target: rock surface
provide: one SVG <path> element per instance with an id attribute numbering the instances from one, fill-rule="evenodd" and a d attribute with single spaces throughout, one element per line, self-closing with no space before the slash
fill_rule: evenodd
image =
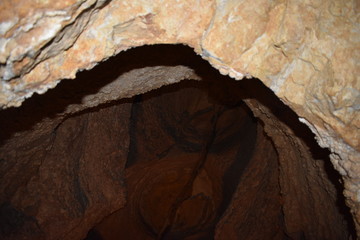
<path id="1" fill-rule="evenodd" d="M 4 144 L 1 149 L 1 177 L 0 202 L 1 216 L 0 239 L 81 239 L 84 234 L 84 228 L 91 228 L 94 222 L 100 221 L 103 212 L 111 212 L 126 204 L 125 193 L 126 189 L 122 177 L 127 155 L 129 140 L 126 129 L 129 124 L 129 117 L 118 118 L 118 116 L 125 116 L 130 114 L 130 104 L 124 104 L 116 107 L 104 109 L 66 119 L 53 130 L 37 137 L 26 134 L 21 135 L 21 140 L 17 139 Z M 109 136 L 108 132 L 118 132 Z"/>
<path id="2" fill-rule="evenodd" d="M 0 6 L 0 105 L 4 108 L 18 106 L 35 92 L 42 93 L 56 86 L 60 80 L 67 78 L 75 78 L 77 72 L 92 68 L 98 63 L 120 52 L 133 47 L 149 44 L 170 43 L 179 43 L 189 45 L 223 74 L 227 74 L 236 79 L 253 76 L 262 80 L 279 98 L 296 112 L 301 120 L 315 133 L 319 144 L 331 150 L 331 162 L 343 177 L 345 189 L 344 194 L 352 211 L 358 231 L 360 231 L 360 155 L 359 134 L 360 120 L 359 112 L 360 70 L 360 27 L 359 4 L 357 0 L 347 1 L 314 0 L 308 1 L 252 1 L 248 0 L 240 1 L 231 0 L 223 1 L 205 0 L 195 1 L 103 1 L 99 0 L 67 1 L 48 1 L 4 0 Z M 140 80 L 139 84 L 126 88 L 120 84 L 114 83 L 120 91 L 109 95 L 112 99 L 126 97 L 186 78 L 193 73 L 188 69 L 171 69 L 177 77 L 171 79 L 158 77 L 165 73 L 160 67 L 155 69 L 143 69 L 139 73 L 150 70 L 156 75 L 150 81 Z M 92 106 L 103 103 L 114 87 L 110 87 L 98 95 L 106 97 L 84 99 L 84 109 L 87 103 Z M 79 111 L 81 107 L 72 111 Z"/>
<path id="3" fill-rule="evenodd" d="M 137 98 L 132 108 L 131 144 L 126 172 L 126 180 L 128 188 L 127 205 L 105 219 L 93 229 L 105 240 L 120 239 L 265 239 L 283 239 L 287 237 L 293 239 L 348 239 L 347 228 L 336 204 L 336 191 L 324 171 L 324 162 L 318 157 L 316 165 L 305 143 L 282 133 L 291 131 L 286 125 L 266 123 L 271 128 L 279 129 L 278 136 L 272 136 L 276 139 L 275 146 L 264 133 L 263 127 L 248 114 L 249 110 L 241 100 L 248 89 L 243 89 L 244 85 L 223 79 L 223 81 L 211 84 L 202 82 L 198 84 L 183 82 L 175 86 L 160 89 Z M 274 106 L 266 106 L 254 100 L 250 104 L 255 104 L 269 115 Z M 215 137 L 209 149 L 204 149 L 213 130 Z M 266 95 L 266 90 L 260 86 L 254 87 L 258 95 Z M 289 124 L 293 119 L 285 115 L 290 113 L 282 108 L 283 116 Z M 218 116 L 216 125 L 212 123 L 214 116 Z M 301 149 L 303 156 L 299 156 L 297 149 Z M 261 120 L 266 114 L 258 115 Z M 226 88 L 233 91 L 223 92 Z"/>
<path id="4" fill-rule="evenodd" d="M 352 223 L 338 206 L 344 206 L 335 185 L 338 178 L 329 176 L 325 166 L 330 163 L 326 155 L 311 156 L 319 151 L 319 146 L 306 140 L 306 134 L 311 132 L 298 121 L 296 115 L 287 108 L 262 84 L 254 79 L 237 82 L 221 75 L 209 66 L 205 70 L 196 69 L 203 81 L 187 81 L 128 99 L 112 102 L 73 113 L 68 111 L 81 109 L 76 102 L 83 96 L 95 91 L 99 86 L 92 81 L 103 71 L 102 67 L 82 76 L 89 83 L 86 88 L 80 89 L 83 80 L 64 82 L 53 90 L 28 100 L 19 108 L 4 110 L 0 115 L 0 123 L 9 127 L 1 137 L 0 158 L 0 179 L 2 183 L 0 191 L 0 238 L 9 240 L 16 239 L 83 239 L 91 228 L 90 234 L 96 233 L 104 239 L 170 239 L 197 239 L 201 238 L 230 239 L 246 238 L 265 239 L 272 235 L 276 239 L 287 237 L 313 239 L 348 239 L 352 234 Z M 251 107 L 259 120 L 255 121 L 243 100 Z M 184 54 L 187 48 L 179 48 Z"/>

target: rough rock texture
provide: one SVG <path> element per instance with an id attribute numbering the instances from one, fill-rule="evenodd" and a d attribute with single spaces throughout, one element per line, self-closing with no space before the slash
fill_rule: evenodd
<path id="1" fill-rule="evenodd" d="M 164 88 L 150 94 L 146 94 L 133 105 L 132 115 L 133 123 L 131 131 L 132 139 L 128 160 L 126 181 L 129 188 L 128 203 L 125 207 L 104 220 L 96 229 L 104 239 L 209 239 L 213 238 L 216 223 L 230 203 L 242 173 L 256 150 L 257 125 L 243 102 L 235 96 L 231 96 L 232 104 L 225 104 L 215 95 L 209 95 L 209 83 L 201 83 L 197 84 L 185 82 L 179 85 Z M 277 159 L 275 155 L 263 158 L 276 163 Z M 274 194 L 279 195 L 275 188 Z M 270 143 L 269 148 L 273 150 Z"/>
<path id="2" fill-rule="evenodd" d="M 1 216 L 0 239 L 81 239 L 84 234 L 84 228 L 91 228 L 94 222 L 100 221 L 104 212 L 112 212 L 125 204 L 125 188 L 123 180 L 123 170 L 125 166 L 129 141 L 126 126 L 129 126 L 129 118 L 118 116 L 130 116 L 130 105 L 125 103 L 120 106 L 87 113 L 67 119 L 60 124 L 54 129 L 36 137 L 29 134 L 21 134 L 21 140 L 15 137 L 1 148 L 1 167 L 0 206 Z M 109 132 L 115 132 L 119 134 L 110 136 Z M 17 119 L 27 121 L 22 116 Z"/>
<path id="3" fill-rule="evenodd" d="M 172 0 L 162 1 L 49 1 L 3 0 L 0 6 L 0 103 L 3 108 L 18 106 L 35 92 L 43 93 L 64 78 L 74 78 L 78 71 L 92 68 L 98 63 L 121 51 L 137 46 L 160 43 L 180 43 L 189 45 L 223 74 L 229 74 L 232 78 L 240 79 L 244 76 L 252 76 L 261 79 L 277 96 L 297 113 L 301 121 L 308 125 L 316 135 L 319 145 L 331 149 L 331 160 L 335 167 L 343 177 L 347 202 L 351 209 L 359 232 L 360 226 L 360 184 L 359 107 L 360 45 L 359 2 L 355 0 L 349 1 L 312 0 L 308 1 L 249 1 L 221 0 L 179 1 Z M 155 77 L 147 82 L 143 80 L 130 88 L 124 90 L 122 85 L 113 83 L 120 89 L 109 98 L 122 98 L 186 78 L 192 72 L 187 69 L 183 75 L 179 69 L 170 69 L 176 72 L 178 77 L 165 80 Z M 83 104 L 96 105 L 106 101 L 106 97 L 83 99 Z M 112 90 L 108 89 L 98 95 L 107 97 Z"/>
<path id="4" fill-rule="evenodd" d="M 341 207 L 343 204 L 343 199 L 338 197 L 334 198 L 333 196 L 341 193 L 341 189 L 338 176 L 330 166 L 325 164 L 329 159 L 328 152 L 319 150 L 309 130 L 303 125 L 299 125 L 296 114 L 288 109 L 288 107 L 282 104 L 274 95 L 268 94 L 268 90 L 261 84 L 252 80 L 246 80 L 243 86 L 243 90 L 247 96 L 244 100 L 253 111 L 255 116 L 263 121 L 265 131 L 272 140 L 279 158 L 279 169 L 278 182 L 281 194 L 281 204 L 286 231 L 286 235 L 292 239 L 321 239 L 342 238 L 343 234 L 337 229 L 328 229 L 328 223 L 334 221 L 334 219 L 341 219 L 340 215 L 346 216 L 347 210 Z M 352 222 L 348 222 L 349 229 L 353 228 Z M 339 205 L 338 209 L 333 209 L 332 205 Z M 328 201 L 318 201 L 322 198 L 326 198 Z M 322 208 L 330 210 L 322 213 Z M 345 224 L 341 220 L 337 224 Z M 263 171 L 267 174 L 267 167 Z M 234 217 L 233 221 L 239 220 Z"/>
<path id="5" fill-rule="evenodd" d="M 204 81 L 187 81 L 132 98 L 109 103 L 70 114 L 68 109 L 76 109 L 78 100 L 99 88 L 95 81 L 104 70 L 104 66 L 83 74 L 75 81 L 61 82 L 58 87 L 44 94 L 33 97 L 18 108 L 8 109 L 0 112 L 0 124 L 7 127 L 1 136 L 0 159 L 0 179 L 2 183 L 0 191 L 0 239 L 83 239 L 91 228 L 88 240 L 96 233 L 104 239 L 197 239 L 201 238 L 230 239 L 265 239 L 271 236 L 275 239 L 349 239 L 354 228 L 340 206 L 345 206 L 336 185 L 337 179 L 326 171 L 329 161 L 312 139 L 307 139 L 310 130 L 298 121 L 296 115 L 282 104 L 264 85 L 254 79 L 237 82 L 221 75 L 209 66 L 205 70 L 201 65 L 195 70 Z M 242 100 L 252 107 L 255 114 L 260 119 L 257 123 Z M 192 57 L 185 53 L 190 49 L 182 47 L 178 53 L 182 52 L 188 61 Z M 119 70 L 108 71 L 114 80 Z M 79 88 L 85 79 L 89 83 L 86 88 Z M 106 65 L 111 67 L 116 61 L 111 61 Z M 264 134 L 264 130 L 268 132 L 271 139 Z M 147 47 L 143 53 L 150 53 Z"/>
<path id="6" fill-rule="evenodd" d="M 289 109 L 282 109 L 283 126 L 276 121 L 267 123 L 268 128 L 276 128 L 279 133 L 275 141 L 276 150 L 270 139 L 264 134 L 263 127 L 247 114 L 248 110 L 242 103 L 242 98 L 257 97 L 262 101 L 270 93 L 263 85 L 240 84 L 227 79 L 221 81 L 195 84 L 184 82 L 175 86 L 160 89 L 137 98 L 132 108 L 131 144 L 126 171 L 126 180 L 128 188 L 128 202 L 126 206 L 103 220 L 94 230 L 105 240 L 116 239 L 242 239 L 348 239 L 348 232 L 344 219 L 336 205 L 336 191 L 324 170 L 324 160 L 319 156 L 314 159 L 302 139 L 295 139 L 282 132 L 291 133 L 290 127 L 285 124 L 297 124 Z M 278 111 L 277 101 L 270 105 L 265 105 L 255 100 L 249 100 L 259 111 L 258 116 L 261 120 L 266 114 L 270 115 L 272 110 Z M 210 147 L 206 148 L 213 133 L 215 134 Z M 248 93 L 251 85 L 255 93 Z"/>

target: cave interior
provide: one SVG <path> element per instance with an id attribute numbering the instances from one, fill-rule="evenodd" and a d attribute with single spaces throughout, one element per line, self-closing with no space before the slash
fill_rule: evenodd
<path id="1" fill-rule="evenodd" d="M 155 45 L 135 48 L 119 54 L 99 64 L 91 70 L 79 72 L 74 80 L 63 80 L 54 88 L 41 95 L 36 94 L 24 102 L 21 107 L 2 110 L 0 114 L 1 133 L 0 140 L 0 239 L 7 239 L 181 239 L 192 240 L 201 239 L 355 239 L 354 224 L 342 193 L 341 178 L 329 161 L 329 150 L 320 147 L 309 129 L 298 120 L 298 116 L 272 93 L 259 79 L 251 78 L 238 81 L 222 75 L 190 48 L 182 45 Z M 186 66 L 196 73 L 199 79 L 188 79 L 125 98 L 102 102 L 100 96 L 97 105 L 69 112 L 68 106 L 81 106 L 86 96 L 97 93 L 100 89 L 125 73 L 138 69 L 158 66 Z"/>

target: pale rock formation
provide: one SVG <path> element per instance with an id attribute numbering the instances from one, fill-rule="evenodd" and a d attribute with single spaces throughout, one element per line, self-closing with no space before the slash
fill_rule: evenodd
<path id="1" fill-rule="evenodd" d="M 360 104 L 360 43 L 360 5 L 358 1 L 332 1 L 328 0 L 288 1 L 213 0 L 183 1 L 170 0 L 162 1 L 121 1 L 89 0 L 49 1 L 3 0 L 0 5 L 0 104 L 2 108 L 20 106 L 23 101 L 34 93 L 43 93 L 65 78 L 74 78 L 77 72 L 94 67 L 98 63 L 122 51 L 138 46 L 150 44 L 177 43 L 189 45 L 199 54 L 221 72 L 239 80 L 245 77 L 256 77 L 263 81 L 278 97 L 298 114 L 300 120 L 307 125 L 316 134 L 318 143 L 323 147 L 330 147 L 332 163 L 343 177 L 347 202 L 351 208 L 360 236 L 360 134 L 359 130 L 360 124 L 359 108 Z M 84 100 L 83 104 L 93 106 L 112 99 L 126 97 L 190 77 L 196 78 L 190 69 L 170 69 L 178 74 L 170 82 L 168 77 L 158 78 L 158 83 L 138 84 L 126 89 L 118 83 L 116 94 L 107 94 L 113 90 L 112 86 L 104 87 L 104 91 L 98 93 L 99 98 L 89 98 Z M 77 112 L 79 108 L 74 108 L 68 112 Z M 152 71 L 155 69 L 145 69 L 142 71 Z"/>

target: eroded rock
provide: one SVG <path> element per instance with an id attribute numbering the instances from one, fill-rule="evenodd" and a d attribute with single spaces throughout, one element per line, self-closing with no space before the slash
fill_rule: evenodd
<path id="1" fill-rule="evenodd" d="M 359 230 L 359 158 L 359 76 L 359 5 L 357 1 L 263 1 L 216 1 L 204 0 L 195 2 L 189 1 L 154 1 L 148 2 L 126 1 L 66 1 L 61 3 L 50 1 L 41 1 L 35 2 L 6 0 L 1 4 L 0 35 L 0 105 L 4 108 L 18 106 L 35 92 L 42 93 L 55 86 L 64 78 L 75 78 L 78 71 L 91 68 L 112 56 L 129 48 L 148 44 L 175 43 L 187 44 L 222 73 L 237 79 L 253 76 L 259 78 L 267 86 L 272 89 L 279 98 L 296 112 L 298 116 L 315 134 L 319 145 L 331 149 L 331 162 L 344 179 L 345 195 Z M 115 83 L 103 89 L 96 99 L 90 96 L 74 112 L 86 107 L 86 103 L 92 106 L 98 105 L 111 99 L 126 97 L 192 76 L 191 70 L 179 68 L 166 69 L 159 66 L 152 69 L 146 68 L 138 73 L 142 76 L 148 69 L 155 74 L 156 83 L 151 80 L 145 86 L 146 77 L 136 85 Z M 169 79 L 165 72 L 172 70 L 177 77 Z M 49 125 L 40 123 L 45 126 L 56 125 L 60 122 L 50 121 Z"/>
<path id="2" fill-rule="evenodd" d="M 31 99 L 20 108 L 6 110 L 0 119 L 10 127 L 7 135 L 3 136 L 1 151 L 2 176 L 1 207 L 2 237 L 6 239 L 83 239 L 92 227 L 90 234 L 100 236 L 104 239 L 117 239 L 121 237 L 129 239 L 196 239 L 200 238 L 235 239 L 242 237 L 258 239 L 273 236 L 278 240 L 285 237 L 315 239 L 348 239 L 352 234 L 352 222 L 337 205 L 341 199 L 333 181 L 339 179 L 328 175 L 325 168 L 329 162 L 325 155 L 312 156 L 320 150 L 310 135 L 310 144 L 305 136 L 311 132 L 298 121 L 296 115 L 278 101 L 265 86 L 253 79 L 236 82 L 218 74 L 211 67 L 206 71 L 196 70 L 204 80 L 184 82 L 129 99 L 113 102 L 70 114 L 65 106 L 82 96 L 82 91 L 75 93 L 77 88 L 76 82 L 65 82 L 51 92 Z M 40 99 L 52 99 L 71 89 L 72 94 L 65 100 L 48 104 L 54 107 L 52 115 Z M 36 123 L 32 129 L 28 126 L 21 132 L 21 126 L 30 120 L 27 124 Z M 251 107 L 258 118 L 257 122 L 243 101 Z M 98 75 L 94 74 L 86 75 L 90 81 Z M 53 119 L 40 118 L 53 115 Z M 26 113 L 35 117 L 31 120 Z M 9 115 L 16 121 L 10 122 Z"/>

